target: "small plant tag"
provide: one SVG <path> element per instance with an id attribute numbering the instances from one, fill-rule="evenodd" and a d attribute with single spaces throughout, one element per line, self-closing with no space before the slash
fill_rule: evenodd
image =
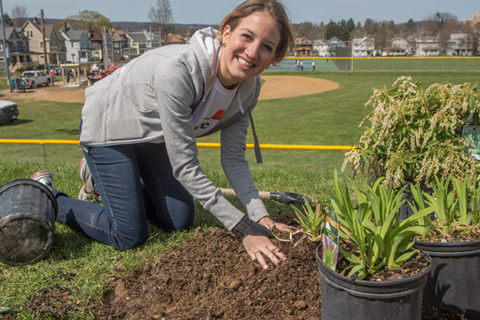
<path id="1" fill-rule="evenodd" d="M 338 258 L 339 234 L 338 230 L 339 228 L 337 214 L 334 210 L 330 210 L 325 218 L 325 225 L 323 230 L 322 239 L 323 243 L 322 250 L 322 259 L 325 264 L 333 270 L 335 271 L 336 266 Z"/>

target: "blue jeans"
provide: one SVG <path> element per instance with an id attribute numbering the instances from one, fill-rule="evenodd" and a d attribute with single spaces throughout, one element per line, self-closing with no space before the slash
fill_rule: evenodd
<path id="1" fill-rule="evenodd" d="M 193 224 L 194 216 L 194 203 L 193 198 L 174 176 L 165 146 L 165 144 L 142 143 L 137 144 L 103 147 L 84 147 L 84 153 L 95 184 L 95 189 L 99 192 L 104 206 L 89 202 L 71 198 L 60 192 L 55 190 L 59 209 L 57 220 L 83 232 L 95 240 L 113 246 L 118 250 L 123 250 L 137 247 L 144 243 L 148 237 L 147 226 L 147 219 L 165 231 L 171 231 L 188 228 Z"/>

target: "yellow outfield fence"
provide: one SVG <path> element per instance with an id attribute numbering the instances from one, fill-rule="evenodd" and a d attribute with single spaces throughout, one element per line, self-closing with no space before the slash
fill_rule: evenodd
<path id="1" fill-rule="evenodd" d="M 247 144 L 246 156 L 252 170 L 279 170 L 308 172 L 322 170 L 341 169 L 347 151 L 353 150 L 354 146 L 336 146 L 300 145 L 260 144 L 264 164 L 257 164 L 254 156 L 253 144 Z M 0 161 L 27 161 L 54 164 L 77 163 L 83 156 L 82 149 L 78 147 L 78 140 L 48 140 L 26 139 L 0 139 Z M 217 170 L 220 166 L 219 143 L 204 143 L 198 142 L 198 157 L 204 170 Z"/>

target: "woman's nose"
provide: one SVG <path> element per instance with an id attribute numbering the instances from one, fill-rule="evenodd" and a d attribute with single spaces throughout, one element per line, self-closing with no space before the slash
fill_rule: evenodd
<path id="1" fill-rule="evenodd" d="M 252 43 L 251 42 L 247 48 L 246 53 L 247 55 L 250 59 L 254 59 L 258 58 L 259 48 L 260 50 L 260 44 L 255 42 Z"/>

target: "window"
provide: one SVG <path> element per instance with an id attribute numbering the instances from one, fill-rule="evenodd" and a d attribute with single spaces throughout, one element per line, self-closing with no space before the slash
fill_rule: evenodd
<path id="1" fill-rule="evenodd" d="M 115 42 L 114 46 L 116 47 L 114 48 L 118 48 L 119 45 L 118 42 Z"/>
<path id="2" fill-rule="evenodd" d="M 119 50 L 114 50 L 115 55 L 116 54 L 119 54 Z"/>
<path id="3" fill-rule="evenodd" d="M 71 42 L 71 46 L 73 49 L 74 45 L 74 44 L 75 43 Z"/>
<path id="4" fill-rule="evenodd" d="M 40 42 L 40 48 L 43 48 L 43 42 Z"/>
<path id="5" fill-rule="evenodd" d="M 0 42 L 0 50 L 3 51 L 3 42 Z"/>

